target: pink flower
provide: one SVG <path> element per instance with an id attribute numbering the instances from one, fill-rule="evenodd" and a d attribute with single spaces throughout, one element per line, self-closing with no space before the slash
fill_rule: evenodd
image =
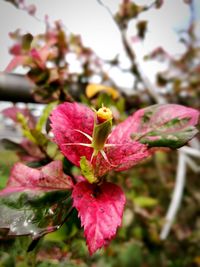
<path id="1" fill-rule="evenodd" d="M 86 157 L 87 161 L 90 162 L 94 170 L 94 175 L 99 178 L 110 170 L 120 171 L 128 169 L 136 164 L 150 155 L 147 145 L 132 140 L 131 135 L 138 124 L 133 115 L 117 126 L 107 134 L 102 130 L 105 133 L 101 134 L 106 136 L 102 139 L 103 144 L 101 148 L 96 150 L 96 144 L 94 144 L 96 140 L 102 138 L 94 134 L 97 125 L 101 125 L 104 123 L 102 122 L 97 123 L 98 115 L 93 111 L 84 105 L 76 103 L 68 103 L 68 102 L 58 106 L 52 113 L 51 118 L 51 124 L 54 135 L 54 139 L 60 148 L 62 152 L 71 162 L 77 166 L 80 166 L 81 157 Z M 101 143 L 101 139 L 97 141 Z"/>
<path id="2" fill-rule="evenodd" d="M 111 183 L 105 182 L 98 184 L 100 177 L 112 169 L 117 171 L 126 170 L 150 155 L 147 146 L 131 139 L 131 134 L 135 126 L 134 119 L 130 118 L 117 126 L 112 131 L 112 112 L 107 108 L 103 107 L 97 111 L 93 111 L 84 105 L 76 103 L 65 103 L 60 105 L 53 111 L 50 119 L 55 142 L 56 142 L 65 156 L 74 164 L 81 167 L 82 172 L 84 176 L 89 182 L 85 181 L 80 182 L 75 185 L 72 192 L 73 202 L 73 206 L 78 210 L 78 214 L 81 220 L 81 224 L 84 228 L 84 232 L 89 250 L 91 255 L 98 249 L 106 245 L 113 239 L 116 234 L 117 229 L 121 224 L 125 201 L 125 195 L 119 186 Z"/>

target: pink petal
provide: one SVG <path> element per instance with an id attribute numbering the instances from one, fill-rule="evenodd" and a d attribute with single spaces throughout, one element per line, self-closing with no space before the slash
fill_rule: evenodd
<path id="1" fill-rule="evenodd" d="M 136 116 L 133 115 L 129 117 L 123 122 L 116 126 L 111 133 L 108 139 L 107 144 L 113 144 L 113 146 L 105 148 L 104 150 L 107 156 L 109 163 L 104 159 L 100 153 L 98 155 L 94 163 L 97 176 L 101 176 L 110 170 L 114 169 L 116 171 L 121 171 L 126 170 L 137 164 L 152 154 L 150 152 L 147 146 L 138 142 L 134 142 L 131 137 L 132 134 L 137 126 Z"/>
<path id="2" fill-rule="evenodd" d="M 70 103 L 66 102 L 66 103 L 59 105 L 52 113 L 50 119 L 55 142 L 57 143 L 61 150 L 64 155 L 75 165 L 79 166 L 79 162 L 81 157 L 85 155 L 88 160 L 90 160 L 93 150 L 94 149 L 90 148 L 78 145 L 66 145 L 69 143 L 91 143 L 91 141 L 81 133 L 75 130 L 79 130 L 91 136 L 92 134 L 94 122 L 94 114 L 91 109 L 81 104 L 75 103 Z"/>
<path id="3" fill-rule="evenodd" d="M 81 223 L 84 228 L 84 232 L 86 239 L 89 251 L 91 255 L 98 249 L 106 245 L 113 239 L 116 234 L 117 229 L 121 224 L 124 206 L 125 204 L 125 196 L 121 188 L 114 184 L 106 182 L 99 186 L 90 184 L 86 182 L 81 182 L 76 184 L 72 194 L 74 207 L 78 210 L 78 213 L 81 220 Z"/>
<path id="4" fill-rule="evenodd" d="M 108 140 L 108 143 L 113 144 L 124 144 L 129 142 L 133 139 L 131 139 L 131 134 L 134 132 L 137 125 L 137 121 L 134 116 L 133 114 L 132 116 L 130 116 L 124 121 L 116 126 L 113 130 Z"/>
<path id="5" fill-rule="evenodd" d="M 106 153 L 108 158 L 109 158 L 112 165 L 117 166 L 113 168 L 117 171 L 122 171 L 130 168 L 136 164 L 137 164 L 149 156 L 150 156 L 150 153 L 147 146 L 138 142 L 135 142 L 131 140 L 130 141 L 123 144 L 119 146 L 111 147 L 106 149 Z"/>
<path id="6" fill-rule="evenodd" d="M 104 150 L 106 154 L 109 161 L 108 163 L 99 152 L 95 162 L 95 171 L 97 176 L 102 176 L 107 172 L 111 170 L 120 171 L 126 170 L 132 167 L 151 155 L 151 154 L 146 145 L 141 144 L 137 142 L 130 141 L 123 144 L 117 144 L 116 146 L 112 147 L 105 148 Z"/>
<path id="7" fill-rule="evenodd" d="M 21 163 L 16 163 L 12 169 L 7 185 L 5 189 L 1 191 L 1 195 L 6 193 L 13 192 L 23 189 L 24 190 L 28 189 L 43 190 L 45 191 L 57 189 L 72 189 L 73 185 L 71 178 L 63 173 L 62 166 L 62 161 L 54 161 L 39 169 L 31 168 Z"/>

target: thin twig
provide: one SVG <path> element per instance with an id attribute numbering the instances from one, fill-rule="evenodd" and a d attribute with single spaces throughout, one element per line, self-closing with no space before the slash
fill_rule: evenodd
<path id="1" fill-rule="evenodd" d="M 161 240 L 165 240 L 168 235 L 169 232 L 173 223 L 180 205 L 182 199 L 185 182 L 186 170 L 186 164 L 185 155 L 183 152 L 179 151 L 178 152 L 179 156 L 178 159 L 178 163 L 176 177 L 176 182 L 172 198 L 166 217 L 166 223 L 165 223 L 161 232 L 160 237 Z"/>
<path id="2" fill-rule="evenodd" d="M 112 18 L 113 18 L 113 16 L 112 12 L 108 6 L 104 4 L 101 0 L 97 0 L 97 3 L 101 5 L 101 6 L 105 8 Z"/>
<path id="3" fill-rule="evenodd" d="M 161 104 L 167 103 L 166 99 L 158 94 L 157 91 L 154 86 L 146 75 L 143 71 L 140 65 L 137 61 L 136 53 L 135 53 L 131 44 L 130 43 L 130 42 L 126 36 L 126 32 L 123 32 L 122 35 L 122 39 L 126 49 L 128 55 L 134 65 L 134 67 L 139 75 L 139 79 L 142 81 L 148 92 L 150 96 L 154 99 L 156 103 Z"/>

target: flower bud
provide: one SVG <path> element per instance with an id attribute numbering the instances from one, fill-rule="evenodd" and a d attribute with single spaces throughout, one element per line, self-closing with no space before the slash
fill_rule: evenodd
<path id="1" fill-rule="evenodd" d="M 100 108 L 96 113 L 97 117 L 97 124 L 102 123 L 113 118 L 112 112 L 109 108 L 105 107 Z"/>
<path id="2" fill-rule="evenodd" d="M 112 112 L 109 108 L 103 107 L 96 111 L 96 120 L 94 125 L 93 134 L 93 140 L 92 145 L 94 149 L 97 153 L 103 148 L 109 134 L 110 134 L 112 126 L 112 119 L 113 117 Z"/>

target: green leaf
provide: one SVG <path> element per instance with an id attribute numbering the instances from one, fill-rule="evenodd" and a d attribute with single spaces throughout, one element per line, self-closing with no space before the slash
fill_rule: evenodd
<path id="1" fill-rule="evenodd" d="M 143 208 L 153 207 L 157 205 L 158 203 L 157 199 L 151 198 L 152 197 L 140 196 L 142 197 L 138 197 L 134 198 L 134 203 L 139 206 Z"/>
<path id="2" fill-rule="evenodd" d="M 42 133 L 41 134 L 41 130 L 37 129 L 37 127 L 36 125 L 36 129 L 30 129 L 28 125 L 28 120 L 22 113 L 18 113 L 17 115 L 17 119 L 19 123 L 20 123 L 22 128 L 23 134 L 26 138 L 35 144 L 39 144 L 38 145 L 44 148 L 46 148 L 47 145 L 49 141 L 47 137 Z"/>
<path id="3" fill-rule="evenodd" d="M 47 137 L 42 133 L 38 130 L 36 129 L 31 129 L 30 132 L 34 139 L 35 139 L 37 144 L 43 147 L 46 147 L 49 141 Z"/>
<path id="4" fill-rule="evenodd" d="M 43 126 L 46 122 L 52 110 L 58 103 L 58 101 L 55 101 L 47 105 L 43 111 L 43 112 L 38 121 L 36 125 L 36 130 L 41 131 L 43 127 Z"/>
<path id="5" fill-rule="evenodd" d="M 36 140 L 32 134 L 31 135 L 30 129 L 28 125 L 28 119 L 21 113 L 17 113 L 17 119 L 20 124 L 22 128 L 23 134 L 26 138 L 34 143 L 37 143 L 37 138 Z"/>
<path id="6" fill-rule="evenodd" d="M 184 145 L 187 141 L 193 138 L 193 136 L 197 134 L 199 132 L 198 131 L 195 127 L 191 126 L 183 130 L 183 131 L 171 133 L 162 133 L 158 131 L 153 131 L 148 133 L 148 136 L 145 136 L 140 139 L 140 142 L 144 144 L 148 144 L 151 147 L 167 147 L 175 149 L 180 147 Z"/>
<path id="7" fill-rule="evenodd" d="M 82 158 L 81 156 L 80 165 L 81 171 L 83 175 L 88 181 L 90 183 L 94 183 L 98 180 L 97 179 L 94 175 L 94 170 L 92 164 L 87 160 L 85 156 L 83 156 Z"/>
<path id="8" fill-rule="evenodd" d="M 7 231 L 3 234 L 8 236 L 13 235 L 17 236 L 24 235 L 31 235 L 33 239 L 38 238 L 47 233 L 57 230 L 63 223 L 71 210 L 72 205 L 71 202 L 70 191 L 64 190 L 54 190 L 46 192 L 41 190 L 34 190 L 26 189 L 26 190 L 19 192 L 16 191 L 6 195 L 0 196 L 0 228 Z"/>

